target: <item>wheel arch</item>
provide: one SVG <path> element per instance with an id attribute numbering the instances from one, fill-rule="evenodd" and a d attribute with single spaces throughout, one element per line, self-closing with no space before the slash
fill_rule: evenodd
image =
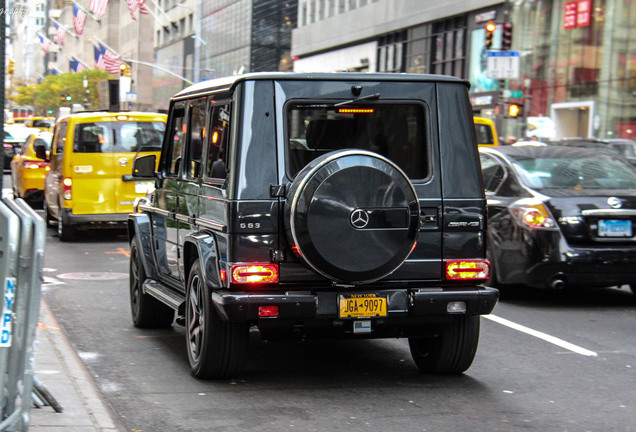
<path id="1" fill-rule="evenodd" d="M 132 244 L 133 239 L 136 239 L 137 246 L 141 253 L 142 263 L 147 276 L 152 279 L 156 279 L 158 278 L 156 269 L 154 263 L 152 252 L 152 234 L 150 218 L 147 214 L 139 213 L 130 214 L 127 221 L 128 238 L 129 244 Z"/>
<path id="2" fill-rule="evenodd" d="M 198 258 L 201 263 L 201 268 L 202 276 L 207 285 L 212 288 L 216 288 L 220 287 L 216 241 L 214 235 L 207 233 L 189 234 L 184 240 L 183 251 L 184 279 L 187 280 L 192 266 Z"/>

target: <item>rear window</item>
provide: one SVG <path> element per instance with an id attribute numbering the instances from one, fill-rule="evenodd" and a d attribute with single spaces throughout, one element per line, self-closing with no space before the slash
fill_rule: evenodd
<path id="1" fill-rule="evenodd" d="M 314 159 L 331 151 L 350 148 L 368 150 L 382 155 L 395 163 L 412 179 L 422 179 L 428 177 L 428 167 L 426 143 L 424 108 L 421 104 L 412 104 L 387 103 L 359 106 L 344 105 L 339 107 L 333 105 L 292 103 L 288 105 L 287 120 L 287 165 L 288 173 L 292 178 L 305 166 Z"/>
<path id="2" fill-rule="evenodd" d="M 575 189 L 579 190 L 592 189 L 636 189 L 636 173 L 627 165 L 619 160 L 603 157 L 600 153 L 598 158 L 584 157 L 545 157 L 533 158 L 518 156 L 514 157 L 515 161 L 513 165 L 524 183 L 531 187 L 539 189 Z"/>
<path id="3" fill-rule="evenodd" d="M 479 124 L 475 123 L 475 130 L 478 144 L 494 144 L 494 139 L 491 127 L 485 124 Z"/>
<path id="4" fill-rule="evenodd" d="M 54 124 L 53 120 L 34 120 L 32 126 L 35 127 L 40 127 L 49 128 Z"/>
<path id="5" fill-rule="evenodd" d="M 76 128 L 73 146 L 74 153 L 103 153 L 160 151 L 165 124 L 161 122 L 123 121 L 115 122 L 99 122 L 79 124 Z"/>

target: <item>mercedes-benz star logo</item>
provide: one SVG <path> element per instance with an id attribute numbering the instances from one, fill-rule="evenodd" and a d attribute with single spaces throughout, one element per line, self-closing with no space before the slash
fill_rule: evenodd
<path id="1" fill-rule="evenodd" d="M 622 201 L 620 198 L 614 197 L 610 197 L 609 199 L 608 197 L 607 203 L 613 208 L 618 209 L 622 207 Z"/>
<path id="2" fill-rule="evenodd" d="M 369 214 L 364 210 L 360 209 L 356 209 L 351 213 L 350 217 L 350 221 L 353 227 L 357 229 L 363 229 L 368 225 L 369 221 Z"/>

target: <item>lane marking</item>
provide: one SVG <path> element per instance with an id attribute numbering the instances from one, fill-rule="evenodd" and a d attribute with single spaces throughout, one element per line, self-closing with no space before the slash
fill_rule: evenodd
<path id="1" fill-rule="evenodd" d="M 598 356 L 597 353 L 578 346 L 558 338 L 536 330 L 527 327 L 492 314 L 490 315 L 483 315 L 483 317 L 500 324 L 516 330 L 525 333 L 543 340 L 576 353 L 585 356 Z"/>

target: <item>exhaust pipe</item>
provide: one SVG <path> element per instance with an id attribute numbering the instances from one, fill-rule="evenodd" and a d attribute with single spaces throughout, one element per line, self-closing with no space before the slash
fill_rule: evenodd
<path id="1" fill-rule="evenodd" d="M 561 275 L 554 276 L 549 283 L 550 288 L 558 290 L 564 289 L 567 281 L 567 280 L 565 276 L 560 274 Z"/>

